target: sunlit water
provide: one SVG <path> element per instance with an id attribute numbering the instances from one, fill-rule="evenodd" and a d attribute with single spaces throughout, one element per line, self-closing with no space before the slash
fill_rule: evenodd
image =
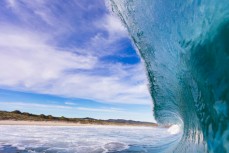
<path id="1" fill-rule="evenodd" d="M 181 136 L 179 133 L 176 133 L 177 129 L 171 131 L 166 128 L 138 127 L 122 127 L 100 126 L 91 127 L 91 126 L 74 127 L 70 127 L 32 126 L 8 126 L 0 126 L 0 153 L 68 153 L 145 153 L 150 152 L 154 153 L 165 152 L 171 152 L 172 148 L 178 143 Z"/>

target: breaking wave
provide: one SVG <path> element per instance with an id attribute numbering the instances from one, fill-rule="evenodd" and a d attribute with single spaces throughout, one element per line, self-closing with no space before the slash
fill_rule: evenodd
<path id="1" fill-rule="evenodd" d="M 127 28 L 131 37 L 145 64 L 149 82 L 149 87 L 152 98 L 154 102 L 154 111 L 156 119 L 160 124 L 175 124 L 181 126 L 183 130 L 183 136 L 179 144 L 173 152 L 215 152 L 220 153 L 229 152 L 229 81 L 229 0 L 190 0 L 186 1 L 180 0 L 171 1 L 163 0 L 159 1 L 153 0 L 110 0 L 110 4 L 112 9 L 121 19 L 123 23 Z"/>

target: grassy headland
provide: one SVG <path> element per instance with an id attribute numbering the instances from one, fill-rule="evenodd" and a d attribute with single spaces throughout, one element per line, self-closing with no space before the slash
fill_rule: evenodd
<path id="1" fill-rule="evenodd" d="M 102 125 L 110 125 L 129 126 L 157 126 L 157 124 L 156 123 L 144 122 L 129 120 L 116 119 L 102 120 L 90 118 L 67 118 L 63 116 L 61 117 L 55 117 L 51 115 L 45 115 L 43 114 L 37 115 L 25 112 L 21 112 L 17 110 L 10 112 L 4 111 L 0 111 L 0 120 L 4 120 L 21 121 L 34 121 L 55 122 L 63 122 L 70 123 L 83 124 Z"/>

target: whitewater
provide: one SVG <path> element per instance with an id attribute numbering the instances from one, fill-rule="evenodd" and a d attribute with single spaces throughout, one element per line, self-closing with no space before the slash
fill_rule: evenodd
<path id="1" fill-rule="evenodd" d="M 169 129 L 167 128 L 145 127 L 128 127 L 106 126 L 61 126 L 57 127 L 53 126 L 18 126 L 2 125 L 0 128 L 0 153 L 158 153 L 171 152 L 170 147 L 176 146 L 176 145 L 181 137 L 181 134 L 173 128 Z"/>
<path id="2" fill-rule="evenodd" d="M 110 0 L 109 6 L 111 6 L 111 10 L 120 18 L 127 29 L 137 50 L 144 61 L 149 82 L 149 88 L 154 104 L 154 111 L 155 117 L 159 124 L 171 125 L 175 124 L 180 126 L 183 132 L 182 138 L 173 151 L 177 153 L 201 153 L 205 152 L 216 153 L 224 153 L 229 152 L 229 54 L 229 0 L 186 0 L 174 0 L 170 1 L 166 0 Z"/>

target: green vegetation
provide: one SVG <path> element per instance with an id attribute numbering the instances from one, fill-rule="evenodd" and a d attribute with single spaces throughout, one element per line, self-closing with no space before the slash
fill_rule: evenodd
<path id="1" fill-rule="evenodd" d="M 90 118 L 67 118 L 63 116 L 59 117 L 55 117 L 51 115 L 46 115 L 42 114 L 38 115 L 32 114 L 25 112 L 21 112 L 18 110 L 17 110 L 10 112 L 4 111 L 0 111 L 0 120 L 7 120 L 26 121 L 56 121 L 73 123 L 86 124 L 105 125 L 123 125 L 142 126 L 157 126 L 157 124 L 156 123 L 144 122 L 128 120 L 117 119 L 117 120 L 112 119 L 108 120 L 101 120 Z"/>

